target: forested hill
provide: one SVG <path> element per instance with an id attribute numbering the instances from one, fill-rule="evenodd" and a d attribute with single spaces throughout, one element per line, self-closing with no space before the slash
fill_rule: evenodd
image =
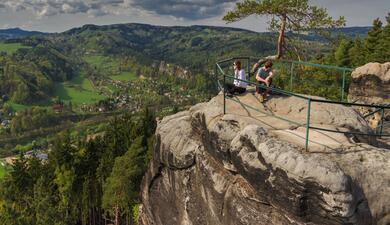
<path id="1" fill-rule="evenodd" d="M 46 33 L 39 32 L 35 31 L 29 31 L 23 30 L 19 28 L 11 28 L 9 29 L 0 29 L 0 40 L 3 39 L 9 39 L 22 38 L 31 36 L 36 35 L 45 35 Z"/>
<path id="2" fill-rule="evenodd" d="M 223 57 L 227 57 L 231 55 L 249 55 L 272 54 L 275 48 L 274 39 L 271 34 L 254 32 L 235 28 L 211 27 L 206 26 L 174 27 L 155 26 L 142 24 L 119 24 L 117 25 L 98 26 L 92 25 L 86 25 L 80 28 L 76 28 L 60 34 L 52 35 L 52 39 L 59 45 L 63 44 L 65 48 L 72 46 L 71 50 L 75 53 L 82 54 L 128 55 L 134 56 L 142 62 L 148 63 L 153 60 L 161 60 L 195 69 L 201 67 L 205 67 L 207 62 Z"/>
<path id="3" fill-rule="evenodd" d="M 355 38 L 358 34 L 360 37 L 364 37 L 367 36 L 368 32 L 372 27 L 368 26 L 363 26 L 365 27 L 352 27 L 338 28 L 332 29 L 332 32 L 336 34 L 343 34 L 347 37 L 351 38 Z"/>
<path id="4" fill-rule="evenodd" d="M 56 45 L 64 45 L 62 49 L 68 49 L 80 55 L 89 54 L 122 55 L 129 55 L 133 56 L 142 63 L 148 64 L 155 60 L 161 60 L 187 67 L 191 69 L 206 69 L 211 63 L 218 59 L 231 56 L 244 55 L 258 56 L 274 54 L 275 46 L 276 34 L 267 32 L 260 33 L 237 28 L 206 26 L 188 26 L 184 27 L 176 26 L 159 26 L 144 24 L 130 23 L 132 24 L 120 24 L 100 26 L 94 25 L 85 25 L 79 28 L 75 28 L 62 33 L 50 35 L 56 43 Z M 305 43 L 306 52 L 302 53 L 309 58 L 324 50 L 324 46 L 318 43 L 322 39 L 317 36 L 310 35 L 300 37 Z M 349 37 L 354 37 L 356 33 L 361 36 L 365 36 L 369 27 L 353 27 L 349 28 L 341 28 L 331 32 L 342 33 Z"/>

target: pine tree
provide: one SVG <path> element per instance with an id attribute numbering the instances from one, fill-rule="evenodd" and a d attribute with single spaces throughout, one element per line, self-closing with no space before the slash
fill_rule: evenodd
<path id="1" fill-rule="evenodd" d="M 365 61 L 372 62 L 376 62 L 381 61 L 380 50 L 379 48 L 381 40 L 382 34 L 382 23 L 378 17 L 377 19 L 375 19 L 373 23 L 373 27 L 369 30 L 368 34 L 365 40 L 365 47 L 367 51 L 367 60 Z"/>
<path id="2" fill-rule="evenodd" d="M 301 31 L 307 31 L 315 29 L 317 30 L 322 28 L 339 27 L 345 25 L 345 20 L 343 16 L 336 20 L 329 16 L 325 8 L 310 5 L 308 0 L 244 0 L 236 3 L 236 8 L 225 15 L 223 19 L 228 22 L 235 22 L 252 15 L 268 16 L 270 25 L 269 28 L 272 31 L 279 31 L 279 36 L 277 42 L 277 54 L 266 58 L 277 59 L 282 58 L 284 48 L 286 47 L 285 42 L 285 32 L 290 31 L 294 32 Z"/>
<path id="3" fill-rule="evenodd" d="M 351 47 L 351 42 L 343 38 L 340 42 L 339 46 L 338 47 L 335 52 L 335 56 L 336 65 L 341 66 L 347 66 L 350 64 L 350 60 L 348 52 Z"/>
<path id="4" fill-rule="evenodd" d="M 365 50 L 364 45 L 359 35 L 357 35 L 352 46 L 349 50 L 350 66 L 355 67 L 361 66 L 362 65 L 366 63 L 366 55 L 367 51 Z"/>
<path id="5" fill-rule="evenodd" d="M 121 216 L 125 214 L 129 215 L 132 211 L 132 205 L 138 203 L 138 195 L 143 174 L 145 169 L 144 158 L 146 150 L 142 143 L 142 137 L 139 137 L 130 148 L 125 155 L 116 158 L 115 163 L 110 176 L 108 177 L 104 186 L 103 203 L 103 208 L 110 212 L 114 218 L 115 225 L 119 225 Z"/>
<path id="6" fill-rule="evenodd" d="M 382 62 L 389 62 L 390 60 L 390 13 L 388 13 L 388 15 L 386 18 L 386 26 L 383 28 L 382 37 L 380 44 L 382 51 Z"/>

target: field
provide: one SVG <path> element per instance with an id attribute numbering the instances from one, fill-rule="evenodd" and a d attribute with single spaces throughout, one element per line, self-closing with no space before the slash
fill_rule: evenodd
<path id="1" fill-rule="evenodd" d="M 79 75 L 75 77 L 71 80 L 67 82 L 57 84 L 56 87 L 55 95 L 59 97 L 63 101 L 67 102 L 71 101 L 72 103 L 79 104 L 84 104 L 82 103 L 89 104 L 94 103 L 100 100 L 104 99 L 104 96 L 99 95 L 92 85 L 91 81 L 85 78 L 83 74 L 79 74 Z"/>
<path id="2" fill-rule="evenodd" d="M 18 50 L 18 49 L 23 48 L 31 48 L 28 46 L 24 46 L 19 43 L 0 43 L 0 52 L 7 52 L 7 54 L 12 54 Z"/>
<path id="3" fill-rule="evenodd" d="M 133 81 L 138 79 L 138 78 L 134 73 L 130 72 L 123 72 L 118 75 L 111 76 L 111 79 L 121 81 Z"/>

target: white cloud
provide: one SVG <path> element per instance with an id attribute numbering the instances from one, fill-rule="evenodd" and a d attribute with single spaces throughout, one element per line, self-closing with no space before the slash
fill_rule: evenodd
<path id="1" fill-rule="evenodd" d="M 113 15 L 126 14 L 126 10 L 131 11 L 134 7 L 138 10 L 152 13 L 158 15 L 164 15 L 181 19 L 195 20 L 200 19 L 213 17 L 222 14 L 228 6 L 237 1 L 238 0 L 2 0 L 5 2 L 0 4 L 0 8 L 8 8 L 16 12 L 27 10 L 30 11 L 39 18 L 52 16 L 62 14 L 75 14 L 79 13 L 94 17 L 98 17 L 106 15 Z"/>

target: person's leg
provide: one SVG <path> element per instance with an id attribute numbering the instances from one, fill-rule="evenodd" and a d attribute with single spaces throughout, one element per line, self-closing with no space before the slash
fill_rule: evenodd
<path id="1" fill-rule="evenodd" d="M 239 93 L 237 94 L 242 94 L 246 92 L 246 88 L 238 87 L 237 86 L 236 91 Z"/>
<path id="2" fill-rule="evenodd" d="M 264 87 L 260 86 L 256 86 L 256 92 L 259 94 L 263 95 L 266 90 Z M 258 84 L 261 85 L 266 86 L 266 84 L 264 82 L 258 81 Z"/>
<path id="3" fill-rule="evenodd" d="M 271 91 L 272 90 L 268 89 L 266 91 L 266 96 L 269 96 Z M 270 78 L 269 82 L 269 86 L 268 86 L 269 88 L 272 84 L 272 78 Z"/>
<path id="4" fill-rule="evenodd" d="M 226 91 L 228 94 L 233 95 L 234 93 L 234 87 L 236 86 L 230 83 L 226 83 L 225 85 Z"/>
<path id="5" fill-rule="evenodd" d="M 262 88 L 260 86 L 256 85 L 256 91 L 259 95 L 260 94 L 262 93 Z M 263 85 L 265 83 L 258 81 L 256 82 L 260 85 Z"/>

